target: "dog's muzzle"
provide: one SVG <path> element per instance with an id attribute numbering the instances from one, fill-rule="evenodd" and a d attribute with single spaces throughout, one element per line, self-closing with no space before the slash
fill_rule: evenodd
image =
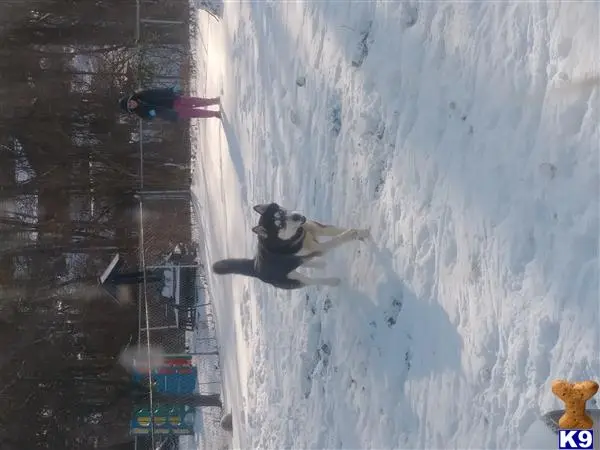
<path id="1" fill-rule="evenodd" d="M 296 213 L 292 213 L 289 218 L 293 221 L 301 223 L 299 224 L 304 224 L 306 221 L 306 217 L 300 214 Z"/>

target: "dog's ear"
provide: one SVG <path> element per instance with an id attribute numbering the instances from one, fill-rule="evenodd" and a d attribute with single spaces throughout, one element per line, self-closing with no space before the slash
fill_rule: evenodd
<path id="1" fill-rule="evenodd" d="M 266 238 L 267 236 L 267 231 L 263 226 L 259 225 L 258 225 L 254 227 L 253 226 L 252 231 L 260 237 Z"/>
<path id="2" fill-rule="evenodd" d="M 265 213 L 269 206 L 269 204 L 258 204 L 253 207 L 254 211 L 255 211 L 262 216 Z"/>

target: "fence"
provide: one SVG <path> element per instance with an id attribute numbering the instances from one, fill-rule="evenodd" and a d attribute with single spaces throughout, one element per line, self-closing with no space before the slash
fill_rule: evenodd
<path id="1" fill-rule="evenodd" d="M 147 145 L 160 140 L 164 134 L 173 130 L 170 123 L 167 128 L 161 122 L 143 123 L 139 121 L 138 133 L 132 138 L 139 141 L 140 167 L 139 212 L 139 265 L 147 274 L 138 291 L 139 319 L 138 345 L 142 348 L 159 345 L 167 354 L 193 354 L 198 370 L 199 394 L 221 394 L 222 380 L 216 335 L 216 325 L 210 296 L 207 288 L 204 268 L 196 255 L 198 235 L 192 237 L 192 222 L 196 231 L 200 222 L 193 217 L 189 183 L 191 154 L 188 141 L 187 151 L 179 151 L 169 163 L 171 176 L 162 175 L 166 182 L 150 184 Z M 136 0 L 138 25 L 135 38 L 138 45 L 139 85 L 176 85 L 184 90 L 187 84 L 186 75 L 190 75 L 189 49 L 179 43 L 162 44 L 155 34 L 175 26 L 189 29 L 188 16 L 176 18 L 167 14 L 150 17 L 144 14 L 144 1 Z M 187 442 L 186 448 L 221 449 L 228 447 L 229 434 L 220 427 L 222 410 L 214 408 L 200 408 L 196 415 L 196 442 Z M 178 439 L 157 433 L 153 425 L 149 437 L 136 439 L 136 448 L 179 448 Z M 147 32 L 152 33 L 152 44 L 148 45 L 144 38 Z M 151 393 L 149 410 L 155 409 Z M 152 80 L 145 76 L 153 73 Z"/>
<path id="2" fill-rule="evenodd" d="M 146 283 L 140 286 L 138 299 L 139 309 L 139 329 L 138 344 L 143 348 L 148 345 L 161 347 L 167 354 L 188 353 L 195 356 L 195 363 L 198 370 L 199 394 L 221 394 L 221 376 L 215 320 L 210 296 L 207 288 L 204 268 L 196 253 L 198 243 L 192 236 L 192 222 L 199 222 L 192 217 L 189 191 L 177 192 L 148 192 L 140 194 L 140 265 L 146 272 Z M 219 408 L 201 408 L 196 417 L 196 428 L 200 433 L 198 439 L 203 448 L 223 448 L 229 436 L 220 427 L 222 412 Z M 155 445 L 160 445 L 164 438 L 155 433 Z"/>

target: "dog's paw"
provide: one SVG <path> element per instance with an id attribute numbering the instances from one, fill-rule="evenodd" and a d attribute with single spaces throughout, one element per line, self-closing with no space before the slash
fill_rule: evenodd
<path id="1" fill-rule="evenodd" d="M 356 239 L 363 241 L 370 238 L 371 236 L 370 228 L 365 228 L 367 229 L 361 229 L 355 230 L 356 232 Z"/>
<path id="2" fill-rule="evenodd" d="M 321 259 L 314 259 L 305 263 L 304 266 L 317 269 L 322 269 L 326 268 L 326 261 Z"/>
<path id="3" fill-rule="evenodd" d="M 334 287 L 339 286 L 340 282 L 341 284 L 341 279 L 336 277 L 331 277 L 333 278 L 327 278 L 325 282 L 326 285 L 329 286 Z"/>
<path id="4" fill-rule="evenodd" d="M 351 229 L 350 232 L 350 237 L 352 240 L 356 240 L 360 239 L 360 231 L 362 230 L 356 229 Z"/>

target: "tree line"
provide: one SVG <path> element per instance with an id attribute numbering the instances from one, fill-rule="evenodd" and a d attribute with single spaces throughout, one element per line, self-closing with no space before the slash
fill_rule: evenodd
<path id="1" fill-rule="evenodd" d="M 117 361 L 118 352 L 137 335 L 137 305 L 119 305 L 94 287 L 94 281 L 115 252 L 123 254 L 131 265 L 137 264 L 139 233 L 136 196 L 143 181 L 145 189 L 188 189 L 189 183 L 190 144 L 188 124 L 148 127 L 140 134 L 137 120 L 122 115 L 117 106 L 118 98 L 136 87 L 181 80 L 184 88 L 190 73 L 189 48 L 189 2 L 172 0 L 141 0 L 141 12 L 146 17 L 185 21 L 184 27 L 143 25 L 136 41 L 137 20 L 135 3 L 121 0 L 5 0 L 0 5 L 0 346 L 0 446 L 3 450 L 125 448 L 129 445 L 128 428 L 133 403 L 142 399 Z M 178 219 L 176 234 L 188 237 L 191 230 Z M 144 166 L 140 168 L 139 141 L 144 141 Z M 157 246 L 166 246 L 168 237 L 160 237 Z M 186 213 L 171 211 L 173 217 Z"/>

